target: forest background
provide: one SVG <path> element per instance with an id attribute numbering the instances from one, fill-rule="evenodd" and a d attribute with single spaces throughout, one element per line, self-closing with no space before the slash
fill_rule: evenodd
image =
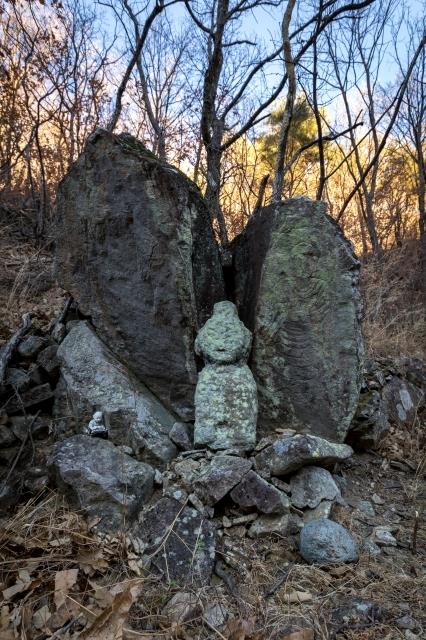
<path id="1" fill-rule="evenodd" d="M 0 5 L 0 206 L 6 225 L 19 224 L 39 254 L 53 244 L 56 186 L 82 151 L 88 135 L 98 127 L 138 136 L 159 159 L 168 161 L 193 179 L 204 193 L 219 240 L 224 246 L 243 229 L 250 215 L 261 206 L 284 198 L 305 196 L 327 201 L 330 215 L 338 222 L 364 263 L 364 289 L 367 344 L 374 352 L 425 355 L 426 245 L 426 5 L 424 1 L 368 0 L 315 0 L 300 2 L 293 0 L 99 0 L 1 0 Z"/>

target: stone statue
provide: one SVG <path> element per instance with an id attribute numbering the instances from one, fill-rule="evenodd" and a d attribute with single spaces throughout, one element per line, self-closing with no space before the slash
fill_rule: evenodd
<path id="1" fill-rule="evenodd" d="M 251 333 L 239 319 L 235 305 L 227 300 L 214 305 L 213 315 L 200 330 L 195 342 L 195 352 L 204 358 L 205 366 L 199 375 L 195 395 L 195 416 L 194 441 L 196 446 L 207 446 L 215 450 L 238 448 L 249 450 L 254 447 L 256 439 L 257 405 L 257 389 L 253 376 L 246 363 L 251 349 Z"/>
<path id="2" fill-rule="evenodd" d="M 85 430 L 86 434 L 92 437 L 97 437 L 105 439 L 109 438 L 108 437 L 108 431 L 106 427 L 103 422 L 103 415 L 101 411 L 96 411 L 93 416 Z"/>

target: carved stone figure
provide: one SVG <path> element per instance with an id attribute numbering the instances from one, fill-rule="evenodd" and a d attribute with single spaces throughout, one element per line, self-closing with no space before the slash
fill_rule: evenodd
<path id="1" fill-rule="evenodd" d="M 106 439 L 108 436 L 108 432 L 106 427 L 103 422 L 103 415 L 101 411 L 96 411 L 94 414 L 87 427 L 86 430 L 87 435 L 94 437 L 98 437 Z"/>
<path id="2" fill-rule="evenodd" d="M 195 445 L 202 445 L 218 450 L 236 447 L 248 450 L 254 447 L 256 438 L 257 406 L 257 395 L 256 384 L 252 374 L 246 363 L 251 348 L 251 333 L 239 319 L 235 305 L 227 301 L 215 303 L 213 315 L 199 331 L 195 344 L 196 353 L 204 358 L 206 365 L 199 375 L 195 396 L 195 416 L 194 439 Z"/>

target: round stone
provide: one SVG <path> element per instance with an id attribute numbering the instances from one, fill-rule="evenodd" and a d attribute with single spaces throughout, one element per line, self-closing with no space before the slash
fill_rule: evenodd
<path id="1" fill-rule="evenodd" d="M 300 544 L 299 549 L 301 554 L 305 561 L 312 563 L 325 565 L 348 562 L 354 562 L 358 560 L 358 546 L 352 534 L 345 528 L 341 525 L 333 521 L 326 519 L 317 519 L 306 524 L 302 530 L 300 536 Z"/>

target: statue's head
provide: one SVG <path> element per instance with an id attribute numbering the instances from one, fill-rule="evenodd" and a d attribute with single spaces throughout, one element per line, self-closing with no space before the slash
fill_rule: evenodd
<path id="1" fill-rule="evenodd" d="M 237 310 L 234 304 L 229 301 L 221 301 L 214 305 L 213 315 L 211 317 L 200 330 L 195 342 L 195 350 L 198 355 L 202 355 L 205 361 L 220 364 L 229 364 L 246 360 L 248 356 L 251 344 L 251 333 L 243 324 L 239 319 Z"/>
<path id="2" fill-rule="evenodd" d="M 103 413 L 100 411 L 98 411 L 94 413 L 93 418 L 96 424 L 102 424 L 103 417 Z"/>

